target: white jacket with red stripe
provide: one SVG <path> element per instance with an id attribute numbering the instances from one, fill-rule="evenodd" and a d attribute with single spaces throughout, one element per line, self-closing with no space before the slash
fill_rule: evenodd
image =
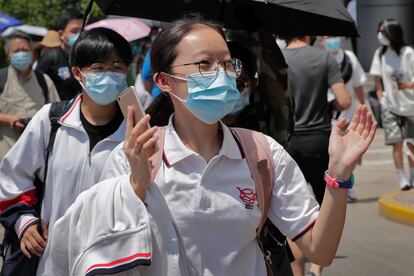
<path id="1" fill-rule="evenodd" d="M 60 120 L 61 127 L 57 130 L 53 151 L 49 158 L 47 177 L 42 205 L 41 218 L 49 224 L 49 236 L 53 225 L 65 212 L 81 192 L 87 190 L 100 180 L 104 164 L 111 151 L 124 139 L 125 121 L 121 124 L 117 131 L 97 144 L 90 153 L 89 138 L 81 123 L 80 112 L 81 96 L 77 96 L 68 111 Z M 36 175 L 43 180 L 45 165 L 45 149 L 48 143 L 51 126 L 49 116 L 50 104 L 45 106 L 34 116 L 18 141 L 3 159 L 0 165 L 0 212 L 16 204 L 22 203 L 33 206 L 37 201 L 35 188 L 33 182 Z M 16 233 L 21 234 L 38 219 L 30 215 L 23 215 L 17 220 L 15 227 Z M 49 256 L 46 250 L 39 264 L 38 275 L 40 275 L 44 266 L 44 259 Z"/>
<path id="2" fill-rule="evenodd" d="M 151 184 L 148 188 L 144 204 L 135 194 L 130 184 L 130 178 L 129 174 L 106 180 L 93 187 L 86 192 L 81 194 L 63 217 L 56 222 L 53 233 L 49 238 L 48 248 L 50 255 L 46 264 L 46 269 L 43 275 L 49 276 L 56 275 L 62 276 L 95 275 L 105 275 L 109 274 L 138 276 L 155 275 L 159 276 L 172 275 L 195 275 L 194 271 L 184 249 L 182 239 L 163 196 L 157 185 Z"/>

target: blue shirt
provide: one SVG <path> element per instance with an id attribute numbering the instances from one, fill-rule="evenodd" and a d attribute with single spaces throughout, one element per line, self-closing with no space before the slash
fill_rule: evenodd
<path id="1" fill-rule="evenodd" d="M 153 78 L 153 74 L 151 69 L 150 52 L 149 50 L 145 56 L 141 74 L 142 76 L 142 80 L 145 81 L 149 80 Z M 156 98 L 161 92 L 157 85 L 153 84 L 152 91 L 151 93 L 153 98 Z"/>

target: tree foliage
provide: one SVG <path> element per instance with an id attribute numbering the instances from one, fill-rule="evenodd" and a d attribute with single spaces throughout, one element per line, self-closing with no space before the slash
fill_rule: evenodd
<path id="1" fill-rule="evenodd" d="M 42 26 L 51 29 L 55 28 L 58 17 L 63 10 L 71 8 L 76 8 L 83 12 L 84 12 L 89 1 L 90 0 L 14 0 L 0 0 L 0 10 L 3 12 L 21 20 L 26 24 Z M 105 16 L 98 7 L 97 7 L 95 3 L 90 18 L 94 21 L 104 18 Z"/>

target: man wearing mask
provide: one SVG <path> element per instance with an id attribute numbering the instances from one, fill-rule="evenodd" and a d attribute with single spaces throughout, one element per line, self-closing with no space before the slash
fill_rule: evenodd
<path id="1" fill-rule="evenodd" d="M 58 30 L 61 42 L 61 46 L 50 50 L 45 55 L 41 57 L 37 66 L 37 69 L 49 75 L 53 81 L 58 91 L 59 95 L 62 100 L 67 100 L 72 98 L 82 90 L 79 84 L 74 78 L 71 73 L 69 63 L 69 54 L 80 33 L 83 23 L 83 16 L 79 11 L 73 10 L 69 10 L 67 11 L 63 11 L 59 17 L 57 25 L 57 30 Z"/>
<path id="2" fill-rule="evenodd" d="M 33 55 L 33 44 L 30 36 L 22 32 L 18 31 L 9 36 L 6 41 L 5 50 L 7 57 L 11 64 L 7 67 L 0 70 L 0 161 L 17 140 L 31 117 L 46 103 L 52 101 L 59 101 L 59 97 L 53 83 L 49 77 L 37 71 L 32 71 Z"/>
<path id="3" fill-rule="evenodd" d="M 288 147 L 288 152 L 298 164 L 306 179 L 312 187 L 313 192 L 319 204 L 322 205 L 326 183 L 324 179 L 324 174 L 329 162 L 328 146 L 332 125 L 332 118 L 331 111 L 328 105 L 327 92 L 329 87 L 336 98 L 335 109 L 341 111 L 348 109 L 351 105 L 351 98 L 345 87 L 338 64 L 332 56 L 323 49 L 311 46 L 315 39 L 310 36 L 286 37 L 288 46 L 282 50 L 288 65 L 288 81 L 295 103 L 295 122 L 294 131 Z M 292 242 L 291 247 L 296 259 L 291 265 L 295 276 L 304 276 L 304 260 L 302 251 Z M 311 266 L 308 276 L 320 276 L 321 271 L 319 266 Z"/>
<path id="4" fill-rule="evenodd" d="M 341 74 L 347 90 L 349 92 L 352 99 L 351 107 L 339 113 L 336 119 L 340 119 L 344 117 L 350 122 L 357 108 L 357 104 L 365 104 L 365 98 L 363 88 L 363 86 L 366 81 L 366 75 L 362 67 L 354 53 L 351 51 L 341 49 L 342 43 L 342 39 L 339 37 L 327 37 L 321 37 L 321 44 L 336 60 L 341 70 Z M 348 201 L 351 202 L 356 201 L 357 195 L 353 189 L 348 189 Z M 329 88 L 328 97 L 328 101 L 335 100 L 335 96 Z"/>

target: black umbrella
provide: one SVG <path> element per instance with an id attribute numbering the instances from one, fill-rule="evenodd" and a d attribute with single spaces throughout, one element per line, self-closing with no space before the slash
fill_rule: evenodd
<path id="1" fill-rule="evenodd" d="M 280 35 L 325 35 L 358 36 L 357 30 L 353 20 L 340 0 L 250 0 L 246 1 L 242 1 L 245 9 L 249 12 L 254 13 L 263 22 L 267 29 L 273 33 Z M 243 28 L 234 12 L 238 6 L 240 9 L 240 1 L 230 0 L 166 0 L 162 1 L 152 0 L 95 0 L 105 14 L 128 16 L 150 19 L 168 22 L 180 18 L 183 14 L 191 12 L 196 12 L 200 13 L 209 19 L 215 20 L 224 23 L 225 27 L 233 29 L 238 29 Z"/>

